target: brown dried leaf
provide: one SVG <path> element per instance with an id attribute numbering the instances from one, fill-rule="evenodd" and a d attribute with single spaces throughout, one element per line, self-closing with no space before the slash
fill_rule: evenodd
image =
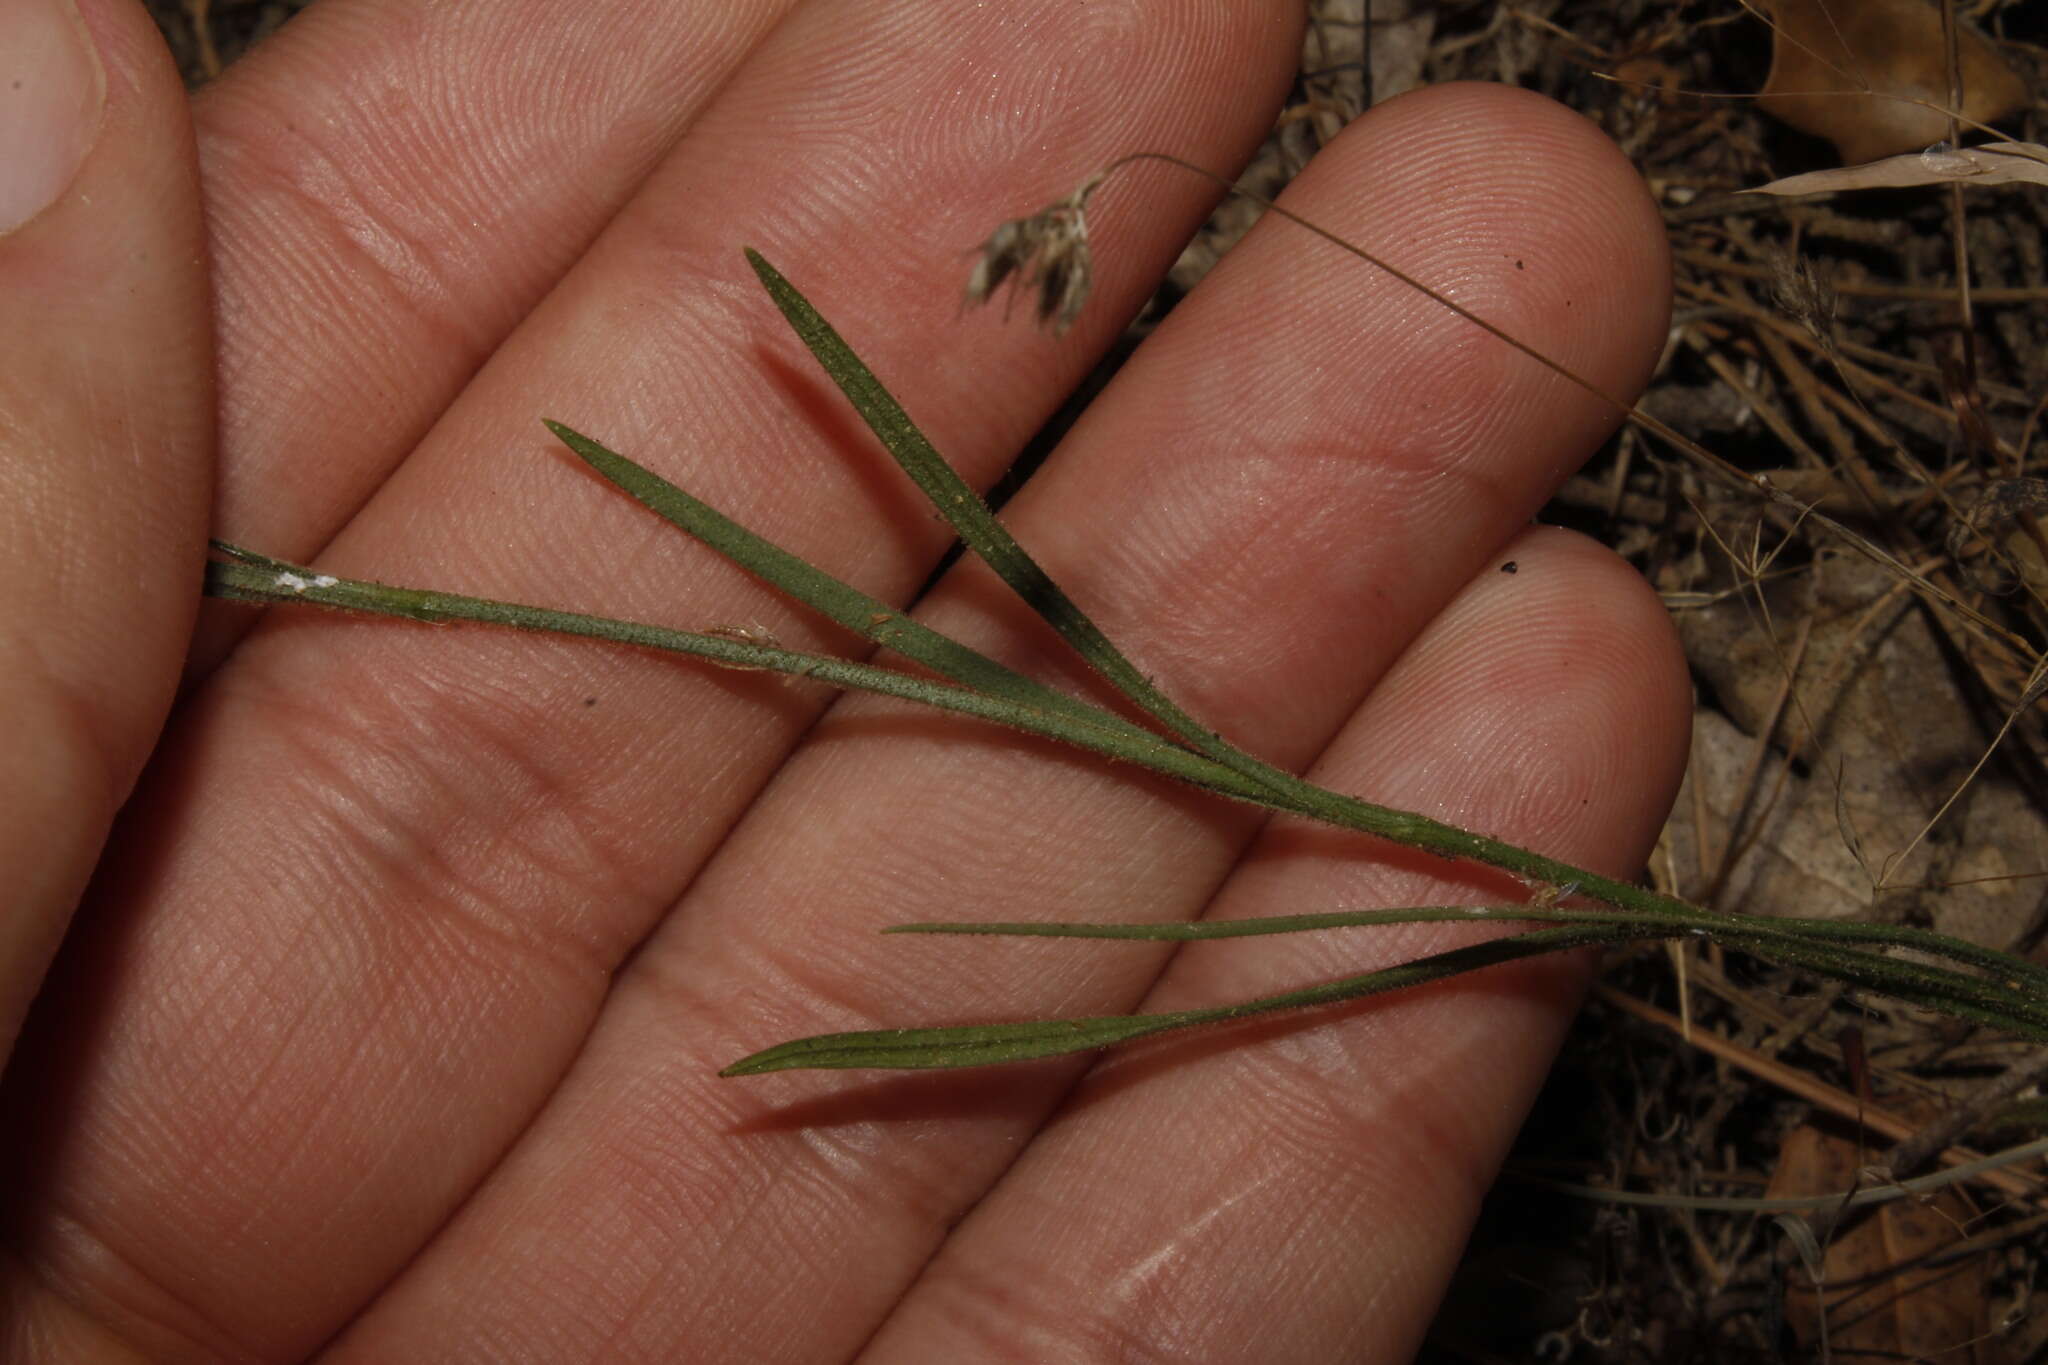
<path id="1" fill-rule="evenodd" d="M 1831 918 L 1922 916 L 1943 932 L 1988 944 L 2006 944 L 2033 913 L 2039 890 L 2022 875 L 2036 870 L 2039 820 L 2025 784 L 1994 763 L 1970 776 L 1985 752 L 1986 714 L 1975 709 L 1941 633 L 1895 589 L 1895 579 L 1860 557 L 1825 560 L 1808 579 L 1783 578 L 1764 588 L 1767 622 L 1754 595 L 1738 593 L 1675 615 L 1689 658 L 1717 701 L 1696 711 L 1692 761 L 1668 836 L 1672 865 L 1684 889 L 1698 895 L 1718 878 L 1732 844 L 1736 856 L 1716 904 L 1725 909 Z M 1797 705 L 1779 704 L 1800 623 L 1810 617 L 1813 625 L 1796 673 Z M 2004 535 L 2010 525 L 1979 517 L 1971 536 Z M 1929 833 L 1927 822 L 1960 790 Z M 1979 548 L 1971 564 L 1993 563 Z"/>
<path id="2" fill-rule="evenodd" d="M 1922 151 L 1855 165 L 1792 176 L 1743 192 L 1789 196 L 1844 190 L 1911 187 L 1955 181 L 1968 185 L 1991 185 L 2026 182 L 2048 185 L 2048 146 L 2035 143 L 2000 142 L 1956 149 L 1938 145 Z"/>
<path id="3" fill-rule="evenodd" d="M 2025 585 L 2038 595 L 2048 594 L 2048 559 L 2036 534 L 2041 517 L 2048 514 L 2048 481 L 2032 476 L 1995 481 L 1984 488 L 1970 510 L 1952 525 L 1945 542 L 1949 554 L 1976 586 L 1995 595 L 2006 595 Z M 1980 539 L 1988 552 L 1980 560 L 1971 554 Z"/>
<path id="4" fill-rule="evenodd" d="M 1828 1313 L 1830 1351 L 1839 1359 L 1941 1360 L 1962 1363 L 1980 1359 L 1973 1351 L 1983 1332 L 1985 1280 L 1982 1260 L 1932 1266 L 1923 1263 L 1963 1237 L 1970 1210 L 1952 1189 L 1926 1201 L 1902 1200 L 1882 1205 L 1874 1214 L 1835 1233 L 1824 1256 L 1825 1287 L 1817 1294 L 1802 1271 L 1793 1271 L 1785 1317 L 1801 1341 L 1811 1345 L 1819 1339 L 1819 1314 Z M 1805 1125 L 1787 1135 L 1767 1193 L 1772 1197 L 1836 1194 L 1873 1183 L 1857 1177 L 1860 1155 L 1854 1143 Z"/>
<path id="5" fill-rule="evenodd" d="M 1832 140 L 1846 164 L 1868 162 L 1926 147 L 1949 136 L 1944 108 L 1949 87 L 1939 10 L 1923 0 L 1774 0 L 1774 63 L 1758 102 L 1768 112 L 1795 128 Z M 2031 101 L 2026 84 L 1981 37 L 1965 28 L 1958 41 L 1964 96 L 1963 117 L 1980 124 L 2016 113 Z"/>

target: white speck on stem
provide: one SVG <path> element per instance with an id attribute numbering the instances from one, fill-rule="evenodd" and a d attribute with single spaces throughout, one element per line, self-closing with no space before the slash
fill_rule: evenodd
<path id="1" fill-rule="evenodd" d="M 311 589 L 324 589 L 336 586 L 340 580 L 335 576 L 323 574 L 310 578 L 288 571 L 283 571 L 276 576 L 274 583 L 276 587 L 301 595 Z"/>

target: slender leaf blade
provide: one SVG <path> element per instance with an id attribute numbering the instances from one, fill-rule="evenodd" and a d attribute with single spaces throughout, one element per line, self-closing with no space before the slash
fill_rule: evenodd
<path id="1" fill-rule="evenodd" d="M 951 1069 L 1016 1062 L 1100 1050 L 1162 1033 L 1224 1024 L 1261 1015 L 1335 1004 L 1417 985 L 1514 960 L 1591 944 L 1626 940 L 1628 926 L 1573 925 L 1491 940 L 1353 977 L 1232 1004 L 1147 1015 L 1106 1016 L 939 1028 L 878 1030 L 817 1035 L 780 1044 L 737 1061 L 718 1073 L 726 1078 L 797 1069 Z"/>
<path id="2" fill-rule="evenodd" d="M 1091 665 L 1133 702 L 1197 750 L 1245 776 L 1287 792 L 1306 786 L 1299 778 L 1251 757 L 1196 721 L 1149 682 L 1011 535 L 983 500 L 936 451 L 897 400 L 808 300 L 756 250 L 748 248 L 745 256 L 785 319 L 891 455 L 972 551 Z"/>
<path id="3" fill-rule="evenodd" d="M 982 693 L 1061 714 L 1102 729 L 1159 738 L 1128 720 L 1011 670 L 985 655 L 919 623 L 900 610 L 862 592 L 742 526 L 640 464 L 560 422 L 544 419 L 547 428 L 594 471 L 650 510 L 773 587 L 847 629 Z"/>

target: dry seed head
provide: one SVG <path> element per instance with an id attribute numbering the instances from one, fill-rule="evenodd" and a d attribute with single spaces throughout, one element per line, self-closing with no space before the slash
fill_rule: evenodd
<path id="1" fill-rule="evenodd" d="M 1807 258 L 1776 254 L 1771 259 L 1772 293 L 1778 305 L 1805 328 L 1832 357 L 1837 299 L 1832 283 L 1816 273 Z"/>
<path id="2" fill-rule="evenodd" d="M 1104 178 L 1099 172 L 1068 196 L 1029 217 L 1005 222 L 982 244 L 964 294 L 968 304 L 983 304 L 1004 284 L 1038 292 L 1038 321 L 1062 335 L 1078 316 L 1092 287 L 1092 265 L 1085 214 L 1086 201 Z"/>
<path id="3" fill-rule="evenodd" d="M 2025 564 L 2015 562 L 2014 550 L 2025 556 L 2029 542 L 2017 538 L 2009 543 L 2003 531 L 2022 516 L 2040 516 L 2048 512 L 2048 481 L 2033 476 L 1995 481 L 1984 488 L 1968 512 L 1953 522 L 1945 540 L 1949 555 L 1978 587 L 1995 596 L 2006 596 L 2017 590 L 2025 580 Z M 1970 556 L 1971 546 L 1981 538 L 1986 552 L 1982 560 Z"/>

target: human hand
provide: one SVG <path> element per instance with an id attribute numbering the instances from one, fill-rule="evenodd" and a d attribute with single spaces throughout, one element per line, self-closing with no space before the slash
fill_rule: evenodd
<path id="1" fill-rule="evenodd" d="M 1583 963 L 1547 960 L 1350 1010 L 1076 1062 L 944 1075 L 715 1077 L 716 1068 L 772 1041 L 832 1029 L 1164 1008 L 1243 997 L 1448 947 L 1445 925 L 1159 949 L 877 938 L 881 925 L 927 918 L 1174 919 L 1503 896 L 1498 877 L 1257 816 L 1024 739 L 874 701 L 572 642 L 285 611 L 210 620 L 192 686 L 115 828 L 5 1078 L 8 1360 L 529 1360 L 1406 1359 L 1582 983 Z M 870 593 L 908 601 L 947 539 L 788 336 L 738 253 L 754 243 L 823 309 L 970 480 L 986 486 L 1078 378 L 1202 214 L 1211 191 L 1175 171 L 1133 169 L 1095 199 L 1098 296 L 1064 341 L 957 311 L 964 249 L 1125 151 L 1153 147 L 1232 167 L 1264 132 L 1295 55 L 1294 4 L 947 10 L 905 5 L 318 5 L 198 102 L 219 340 L 211 350 L 181 98 L 139 15 L 112 0 L 80 0 L 109 77 L 97 142 L 59 202 L 0 243 L 0 418 L 14 645 L 1 864 L 19 893 L 3 941 L 10 1034 L 170 697 L 189 621 L 216 456 L 218 534 L 325 570 L 698 627 L 762 621 L 792 647 L 847 646 L 590 478 L 537 425 L 544 414 L 583 428 Z M 1266 224 L 1161 328 L 1004 515 L 1019 537 L 1167 692 L 1244 747 L 1331 784 L 1621 873 L 1640 864 L 1683 762 L 1685 677 L 1655 597 L 1605 550 L 1527 520 L 1616 415 L 1439 307 L 1280 222 Z M 1665 325 L 1662 234 L 1628 166 L 1587 124 L 1529 95 L 1462 86 L 1379 108 L 1289 189 L 1288 205 L 1362 241 L 1615 392 L 1643 381 Z M 1026 671 L 1091 685 L 972 564 L 927 595 L 922 616 Z"/>

